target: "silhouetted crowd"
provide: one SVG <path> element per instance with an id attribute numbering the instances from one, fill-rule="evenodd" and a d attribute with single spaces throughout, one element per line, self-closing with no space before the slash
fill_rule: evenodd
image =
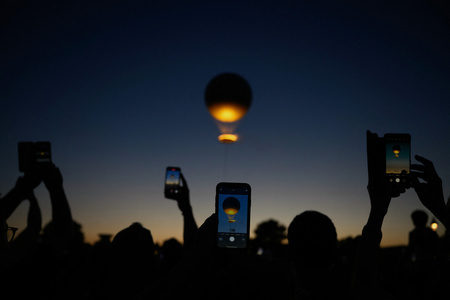
<path id="1" fill-rule="evenodd" d="M 263 230 L 259 231 L 258 238 L 250 242 L 247 250 L 217 248 L 217 215 L 213 214 L 198 228 L 190 202 L 188 184 L 183 176 L 182 190 L 176 200 L 183 217 L 183 243 L 171 238 L 159 246 L 154 243 L 151 232 L 139 223 L 134 223 L 117 233 L 111 241 L 111 236 L 103 236 L 95 245 L 85 244 L 81 225 L 74 221 L 63 186 L 63 178 L 59 169 L 51 162 L 41 164 L 19 177 L 14 187 L 0 200 L 1 250 L 0 255 L 2 299 L 95 299 L 349 299 L 450 299 L 450 234 L 440 237 L 427 226 L 428 214 L 423 210 L 414 211 L 411 216 L 415 228 L 409 234 L 409 246 L 392 248 L 380 248 L 383 221 L 388 212 L 391 199 L 400 196 L 405 190 L 389 183 L 383 175 L 385 171 L 377 153 L 371 150 L 370 143 L 377 137 L 368 131 L 368 191 L 370 202 L 370 213 L 359 237 L 338 241 L 335 226 L 329 217 L 315 210 L 300 212 L 287 227 L 287 245 L 281 243 L 283 231 L 275 238 L 261 238 Z M 410 182 L 423 206 L 448 229 L 450 217 L 450 207 L 445 202 L 441 180 L 436 172 L 432 162 L 421 156 L 416 156 L 417 164 L 411 164 Z M 33 191 L 42 182 L 50 194 L 52 210 L 52 221 L 43 228 L 39 205 Z M 23 201 L 29 201 L 27 227 L 18 234 L 6 221 Z"/>

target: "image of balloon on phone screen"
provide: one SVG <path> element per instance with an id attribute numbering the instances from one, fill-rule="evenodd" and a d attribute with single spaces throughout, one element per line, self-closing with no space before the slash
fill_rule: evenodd
<path id="1" fill-rule="evenodd" d="M 216 213 L 218 217 L 217 246 L 221 248 L 246 248 L 248 244 L 249 238 L 250 211 L 251 195 L 251 186 L 245 183 L 219 183 L 216 188 Z"/>
<path id="2" fill-rule="evenodd" d="M 384 138 L 386 147 L 386 176 L 388 177 L 389 183 L 397 186 L 406 188 L 410 187 L 410 182 L 409 178 L 410 170 L 411 136 L 408 134 L 385 134 Z"/>
<path id="3" fill-rule="evenodd" d="M 176 199 L 180 191 L 180 177 L 181 169 L 178 167 L 167 167 L 166 169 L 165 180 L 165 184 L 164 193 L 166 198 L 171 199 Z"/>

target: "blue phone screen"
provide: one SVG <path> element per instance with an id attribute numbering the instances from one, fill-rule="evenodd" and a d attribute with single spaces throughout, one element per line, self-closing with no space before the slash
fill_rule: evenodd
<path id="1" fill-rule="evenodd" d="M 166 179 L 165 184 L 169 186 L 178 186 L 180 183 L 180 171 L 176 169 L 168 169 L 166 173 Z"/>
<path id="2" fill-rule="evenodd" d="M 232 248 L 245 248 L 247 245 L 249 233 L 248 234 L 249 218 L 249 196 L 250 190 L 246 187 L 242 187 L 234 190 L 225 188 L 220 192 L 220 189 L 217 198 L 218 229 L 217 242 L 219 247 Z"/>

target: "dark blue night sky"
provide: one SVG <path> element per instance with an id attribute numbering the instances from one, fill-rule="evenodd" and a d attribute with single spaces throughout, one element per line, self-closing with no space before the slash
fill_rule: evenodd
<path id="1" fill-rule="evenodd" d="M 369 212 L 365 133 L 367 129 L 377 133 L 398 132 L 412 134 L 411 153 L 421 155 L 433 161 L 444 183 L 444 196 L 450 195 L 450 55 L 449 22 L 439 1 L 293 1 L 119 1 L 60 1 L 2 4 L 0 31 L 0 131 L 0 191 L 4 196 L 13 186 L 18 176 L 17 145 L 19 141 L 52 141 L 53 162 L 61 168 L 74 219 L 81 223 L 88 242 L 95 242 L 99 233 L 116 233 L 137 220 L 152 231 L 155 241 L 162 241 L 171 237 L 182 239 L 182 218 L 175 202 L 164 198 L 163 187 L 165 166 L 180 166 L 189 184 L 194 214 L 199 225 L 214 211 L 215 185 L 221 181 L 248 182 L 252 187 L 251 232 L 259 222 L 272 218 L 287 226 L 296 214 L 312 209 L 325 213 L 334 221 L 339 238 L 360 234 Z M 217 142 L 218 128 L 204 105 L 204 90 L 210 79 L 222 72 L 235 72 L 247 79 L 253 91 L 253 104 L 235 131 L 241 139 L 231 146 Z M 383 245 L 406 244 L 408 233 L 413 227 L 410 217 L 412 210 L 422 207 L 414 192 L 408 191 L 393 202 L 384 224 Z M 50 200 L 43 184 L 36 192 L 46 223 L 51 217 Z M 25 228 L 27 207 L 25 202 L 7 222 L 12 226 Z"/>

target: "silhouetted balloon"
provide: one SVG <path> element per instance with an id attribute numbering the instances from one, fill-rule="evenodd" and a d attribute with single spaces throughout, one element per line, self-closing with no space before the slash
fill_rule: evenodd
<path id="1" fill-rule="evenodd" d="M 229 197 L 225 199 L 222 205 L 222 207 L 224 211 L 227 215 L 229 219 L 228 222 L 231 223 L 235 222 L 234 217 L 238 212 L 240 209 L 240 203 L 238 199 L 234 197 Z"/>
<path id="2" fill-rule="evenodd" d="M 235 122 L 242 118 L 245 115 L 251 104 L 252 98 L 252 94 L 250 86 L 246 80 L 239 75 L 232 73 L 222 73 L 213 78 L 208 84 L 205 91 L 205 103 L 211 115 L 219 121 L 227 123 Z"/>
<path id="3" fill-rule="evenodd" d="M 399 157 L 399 154 L 401 150 L 401 147 L 399 145 L 395 145 L 394 147 L 393 145 L 393 152 L 395 155 L 395 157 Z"/>

